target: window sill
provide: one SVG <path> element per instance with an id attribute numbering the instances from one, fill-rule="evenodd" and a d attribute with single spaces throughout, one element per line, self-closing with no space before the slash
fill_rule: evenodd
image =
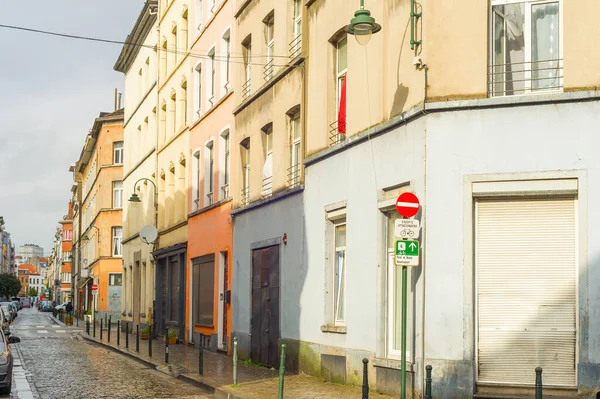
<path id="1" fill-rule="evenodd" d="M 194 326 L 198 328 L 214 328 L 214 324 L 203 324 L 195 323 Z"/>
<path id="2" fill-rule="evenodd" d="M 325 333 L 345 334 L 347 333 L 347 327 L 345 326 L 324 325 L 323 325 L 321 327 L 321 331 Z"/>

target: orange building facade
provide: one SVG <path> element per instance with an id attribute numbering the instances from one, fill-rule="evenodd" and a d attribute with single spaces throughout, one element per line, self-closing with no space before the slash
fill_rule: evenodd
<path id="1" fill-rule="evenodd" d="M 87 137 L 80 158 L 76 164 L 76 172 L 82 175 L 81 235 L 78 239 L 81 249 L 81 273 L 84 278 L 79 280 L 78 294 L 80 295 L 79 301 L 84 304 L 84 311 L 96 311 L 97 318 L 109 314 L 114 318 L 119 318 L 121 313 L 122 257 L 122 239 L 123 235 L 122 220 L 123 192 L 123 109 L 110 113 L 101 113 Z M 98 284 L 98 293 L 94 296 L 91 289 L 93 284 Z"/>
<path id="2" fill-rule="evenodd" d="M 210 5 L 205 2 L 200 5 L 206 9 L 191 14 L 192 26 L 206 26 L 201 30 L 194 30 L 190 39 L 192 52 L 199 52 L 211 48 L 212 54 L 222 54 L 227 61 L 217 63 L 209 59 L 193 59 L 191 82 L 195 98 L 188 102 L 190 121 L 190 148 L 192 156 L 188 176 L 190 182 L 188 190 L 188 232 L 186 282 L 186 341 L 197 343 L 201 332 L 205 337 L 205 345 L 211 350 L 229 351 L 231 331 L 231 296 L 232 232 L 230 183 L 230 152 L 233 122 L 233 101 L 231 64 L 225 54 L 229 54 L 231 46 L 231 16 L 233 12 L 233 0 L 224 0 L 216 10 L 209 10 Z"/>
<path id="3" fill-rule="evenodd" d="M 60 303 L 65 303 L 73 300 L 71 295 L 72 291 L 71 284 L 72 257 L 73 239 L 73 217 L 72 202 L 69 202 L 68 209 L 68 213 L 63 220 L 58 222 L 61 226 L 62 244 L 61 242 L 62 250 L 62 264 L 60 267 L 60 276 L 56 276 L 60 279 L 60 286 L 61 290 L 58 294 L 58 298 L 60 298 Z"/>

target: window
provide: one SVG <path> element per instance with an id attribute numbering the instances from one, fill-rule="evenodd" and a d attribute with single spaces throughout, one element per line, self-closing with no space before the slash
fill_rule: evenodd
<path id="1" fill-rule="evenodd" d="M 205 172 L 204 179 L 205 183 L 206 201 L 206 206 L 212 205 L 214 198 L 214 144 L 212 140 L 206 145 L 205 156 Z"/>
<path id="2" fill-rule="evenodd" d="M 113 154 L 114 152 L 113 159 L 113 164 L 118 165 L 124 164 L 123 163 L 123 150 L 124 152 L 123 146 L 123 142 L 115 142 L 113 145 Z"/>
<path id="3" fill-rule="evenodd" d="M 63 240 L 66 241 L 71 241 L 72 239 L 73 234 L 72 230 L 64 230 L 63 233 Z"/>
<path id="4" fill-rule="evenodd" d="M 265 66 L 265 80 L 267 81 L 271 79 L 273 75 L 274 57 L 274 14 L 272 13 L 265 21 L 265 35 L 267 50 L 267 62 Z"/>
<path id="5" fill-rule="evenodd" d="M 265 159 L 263 169 L 263 180 L 261 194 L 264 197 L 268 197 L 272 195 L 272 187 L 273 165 L 273 129 L 272 124 L 270 124 L 263 129 L 264 134 L 265 152 Z"/>
<path id="6" fill-rule="evenodd" d="M 249 96 L 251 92 L 251 68 L 252 64 L 251 59 L 252 55 L 251 44 L 251 36 L 249 35 L 242 44 L 243 48 L 243 55 L 244 75 L 245 82 L 242 86 L 242 99 L 243 99 Z"/>
<path id="7" fill-rule="evenodd" d="M 193 211 L 197 211 L 200 207 L 199 201 L 200 199 L 200 150 L 194 152 L 192 160 L 193 164 L 193 173 L 194 175 L 192 180 L 193 200 Z"/>
<path id="8" fill-rule="evenodd" d="M 301 149 L 301 138 L 300 117 L 300 113 L 298 112 L 290 116 L 290 151 L 291 149 L 290 158 L 290 164 L 288 180 L 290 188 L 295 187 L 300 183 L 300 169 L 302 160 Z"/>
<path id="9" fill-rule="evenodd" d="M 229 93 L 230 89 L 230 29 L 227 29 L 222 38 L 222 50 L 225 54 L 225 62 L 220 63 L 222 67 L 221 76 L 221 84 L 223 88 L 223 96 Z"/>
<path id="10" fill-rule="evenodd" d="M 249 204 L 250 188 L 250 142 L 249 137 L 242 142 L 240 146 L 242 165 L 242 182 L 241 205 L 244 206 Z"/>
<path id="11" fill-rule="evenodd" d="M 120 273 L 113 273 L 109 274 L 109 286 L 122 286 L 122 274 Z"/>
<path id="12" fill-rule="evenodd" d="M 490 24 L 490 42 L 489 92 L 490 96 L 502 96 L 523 94 L 534 92 L 553 90 L 559 90 L 562 86 L 563 63 L 562 58 L 562 16 L 560 12 L 561 6 L 560 1 L 506 1 L 492 0 Z"/>
<path id="13" fill-rule="evenodd" d="M 209 85 L 210 92 L 208 100 L 208 109 L 210 109 L 214 106 L 215 88 L 216 69 L 215 56 L 215 51 L 214 46 L 208 53 L 210 68 L 210 87 Z"/>
<path id="14" fill-rule="evenodd" d="M 192 259 L 193 275 L 193 291 L 192 295 L 193 299 L 193 321 L 195 325 L 213 326 L 214 314 L 214 285 L 215 263 L 215 256 L 212 254 L 198 258 Z"/>
<path id="15" fill-rule="evenodd" d="M 162 45 L 160 57 L 161 55 L 161 58 L 160 73 L 163 81 L 165 80 L 168 75 L 168 70 L 167 72 L 168 65 L 167 61 L 168 51 L 168 44 L 166 40 L 165 40 Z"/>
<path id="16" fill-rule="evenodd" d="M 122 227 L 113 227 L 112 230 L 112 256 L 117 257 L 123 256 L 122 255 Z"/>
<path id="17" fill-rule="evenodd" d="M 181 92 L 179 108 L 178 114 L 180 115 L 180 121 L 179 126 L 180 130 L 187 126 L 187 81 L 184 80 L 181 85 Z"/>
<path id="18" fill-rule="evenodd" d="M 220 181 L 222 199 L 229 198 L 229 190 L 230 168 L 230 139 L 229 128 L 220 134 L 221 139 L 220 144 L 220 158 L 221 162 L 220 169 L 221 183 Z"/>
<path id="19" fill-rule="evenodd" d="M 346 218 L 338 220 L 334 224 L 334 237 L 335 241 L 334 260 L 334 320 L 336 325 L 343 325 L 345 318 L 345 297 L 346 263 Z"/>
<path id="20" fill-rule="evenodd" d="M 201 30 L 203 25 L 203 22 L 202 17 L 203 19 L 202 9 L 203 3 L 202 5 L 202 0 L 196 0 L 196 10 L 195 8 L 196 14 L 196 21 L 198 34 Z"/>
<path id="21" fill-rule="evenodd" d="M 290 58 L 294 58 L 300 54 L 301 46 L 302 20 L 302 0 L 293 0 L 293 40 L 290 47 Z"/>
<path id="22" fill-rule="evenodd" d="M 68 251 L 69 252 L 63 252 L 63 261 L 66 262 L 71 262 L 72 260 L 72 252 Z"/>
<path id="23" fill-rule="evenodd" d="M 170 108 L 169 112 L 170 124 L 170 131 L 171 137 L 175 136 L 177 133 L 177 97 L 175 92 L 173 91 L 171 94 Z"/>
<path id="24" fill-rule="evenodd" d="M 345 36 L 337 42 L 336 49 L 336 100 L 337 120 L 334 144 L 345 138 L 347 122 L 346 119 L 346 106 L 347 62 L 347 36 Z"/>
<path id="25" fill-rule="evenodd" d="M 202 66 L 200 62 L 196 67 L 195 69 L 196 75 L 196 100 L 195 104 L 196 112 L 197 116 L 200 117 L 202 112 L 202 106 L 201 108 L 203 98 L 202 93 Z"/>
<path id="26" fill-rule="evenodd" d="M 122 203 L 123 191 L 123 182 L 121 181 L 116 181 L 114 182 L 113 183 L 113 208 L 122 208 L 123 202 Z"/>

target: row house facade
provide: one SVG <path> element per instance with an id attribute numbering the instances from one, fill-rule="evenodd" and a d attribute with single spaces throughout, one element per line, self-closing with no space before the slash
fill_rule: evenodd
<path id="1" fill-rule="evenodd" d="M 0 243 L 1 247 L 0 260 L 0 272 L 4 273 L 17 274 L 16 259 L 15 246 L 11 239 L 10 234 L 5 227 L 5 223 L 4 218 L 0 215 Z"/>
<path id="2" fill-rule="evenodd" d="M 72 283 L 71 279 L 72 269 L 73 235 L 73 215 L 72 202 L 68 202 L 68 213 L 59 221 L 60 229 L 60 243 L 62 256 L 57 259 L 58 274 L 55 278 L 59 282 L 54 284 L 59 288 L 56 298 L 58 303 L 65 303 L 73 300 L 72 295 Z"/>
<path id="3" fill-rule="evenodd" d="M 122 217 L 123 197 L 123 163 L 124 157 L 123 134 L 123 109 L 109 113 L 103 112 L 95 120 L 92 128 L 87 136 L 79 158 L 75 164 L 74 173 L 81 176 L 81 201 L 77 204 L 79 223 L 77 240 L 79 257 L 78 278 L 78 296 L 83 302 L 83 309 L 101 317 L 109 315 L 116 319 L 121 315 L 122 257 L 123 223 Z M 93 284 L 98 285 L 98 294 L 93 296 L 91 290 Z M 80 310 L 81 302 L 77 302 Z"/>

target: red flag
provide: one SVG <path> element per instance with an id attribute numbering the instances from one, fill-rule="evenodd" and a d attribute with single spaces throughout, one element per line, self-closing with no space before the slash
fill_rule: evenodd
<path id="1" fill-rule="evenodd" d="M 347 73 L 343 78 L 341 89 L 340 97 L 340 101 L 338 113 L 338 133 L 345 135 L 347 130 L 346 127 L 346 89 Z"/>

